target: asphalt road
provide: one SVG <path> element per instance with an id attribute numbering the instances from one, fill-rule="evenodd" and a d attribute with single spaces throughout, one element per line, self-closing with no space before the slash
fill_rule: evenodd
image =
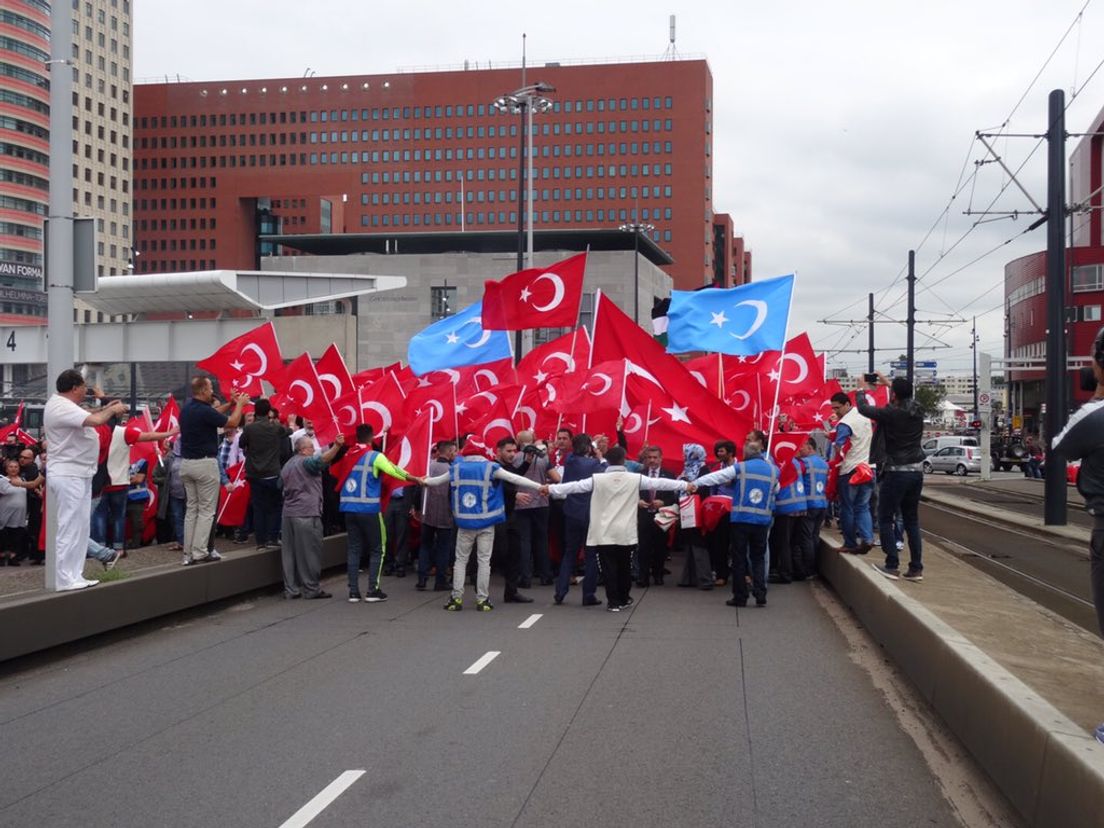
<path id="1" fill-rule="evenodd" d="M 0 825 L 268 826 L 310 825 L 546 825 L 949 826 L 957 823 L 927 765 L 866 673 L 850 659 L 844 639 L 804 583 L 771 589 L 767 609 L 734 610 L 723 605 L 726 594 L 664 587 L 638 593 L 634 611 L 617 614 L 580 606 L 576 587 L 563 607 L 552 606 L 550 589 L 536 589 L 534 605 L 501 605 L 492 613 L 445 614 L 442 594 L 414 592 L 412 580 L 386 579 L 387 603 L 350 605 L 342 600 L 289 602 L 266 594 L 11 664 L 0 673 L 0 741 L 6 761 L 0 793 Z M 500 653 L 474 674 L 464 674 L 491 652 Z"/>

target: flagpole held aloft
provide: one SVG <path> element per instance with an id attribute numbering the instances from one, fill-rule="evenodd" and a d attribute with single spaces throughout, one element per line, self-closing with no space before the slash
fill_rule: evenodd
<path id="1" fill-rule="evenodd" d="M 792 301 L 787 304 L 785 321 L 783 345 L 778 364 L 778 376 L 776 380 L 774 402 L 772 406 L 767 448 L 768 454 L 775 429 L 783 373 L 785 369 L 785 346 L 789 337 L 788 331 L 792 306 Z M 792 275 L 791 294 L 796 284 L 796 270 Z"/>

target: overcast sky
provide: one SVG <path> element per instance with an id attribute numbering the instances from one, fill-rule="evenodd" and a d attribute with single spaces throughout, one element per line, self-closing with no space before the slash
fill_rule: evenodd
<path id="1" fill-rule="evenodd" d="M 791 330 L 808 330 L 819 349 L 865 348 L 866 331 L 822 325 L 817 320 L 865 318 L 868 292 L 877 293 L 879 310 L 896 319 L 904 318 L 903 281 L 898 280 L 909 248 L 919 246 L 963 178 L 972 175 L 985 149 L 972 138 L 976 130 L 997 131 L 1083 7 L 1086 0 L 932 0 L 922 3 L 797 0 L 774 4 L 672 2 L 522 4 L 492 0 L 469 4 L 413 0 L 400 4 L 322 0 L 146 1 L 134 3 L 134 75 L 137 80 L 178 76 L 190 80 L 300 76 L 309 67 L 319 75 L 383 73 L 405 67 L 519 60 L 521 33 L 527 32 L 531 62 L 662 54 L 668 45 L 668 15 L 677 14 L 677 51 L 684 56 L 708 58 L 714 81 L 714 206 L 731 214 L 752 249 L 757 279 L 797 270 L 799 278 Z M 1044 229 L 1038 229 L 956 274 L 951 273 L 1025 228 L 1034 216 L 980 225 L 950 253 L 940 256 L 978 220 L 961 214 L 969 204 L 984 210 L 1008 181 L 996 164 L 983 165 L 918 253 L 918 319 L 977 314 L 981 350 L 1003 354 L 1003 264 L 1045 246 Z M 1104 0 L 1094 1 L 1008 123 L 1007 132 L 1045 131 L 1047 93 L 1080 87 L 1104 58 Z M 970 364 L 968 324 L 933 330 L 953 349 L 918 352 L 918 358 L 939 360 L 941 370 L 966 371 Z M 1067 110 L 1067 131 L 1083 132 L 1104 104 L 1103 68 Z M 1045 147 L 1041 146 L 1019 176 L 1036 201 L 1045 205 Z M 995 146 L 1015 170 L 1038 142 L 1007 137 Z M 1033 209 L 1016 187 L 1008 187 L 992 210 Z M 904 347 L 904 327 L 878 325 L 880 346 Z M 855 369 L 865 365 L 865 355 L 839 353 L 829 364 Z"/>

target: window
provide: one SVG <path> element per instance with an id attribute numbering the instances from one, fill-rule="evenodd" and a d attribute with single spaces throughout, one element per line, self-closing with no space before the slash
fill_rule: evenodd
<path id="1" fill-rule="evenodd" d="M 1088 305 L 1082 307 L 1082 320 L 1088 322 L 1099 322 L 1101 319 L 1101 305 Z"/>
<path id="2" fill-rule="evenodd" d="M 1073 293 L 1096 291 L 1104 289 L 1104 269 L 1099 265 L 1073 267 L 1071 280 Z"/>
<path id="3" fill-rule="evenodd" d="M 431 286 L 431 317 L 435 320 L 443 319 L 454 314 L 457 308 L 457 287 L 444 285 L 446 286 Z M 437 214 L 438 222 L 441 214 Z"/>

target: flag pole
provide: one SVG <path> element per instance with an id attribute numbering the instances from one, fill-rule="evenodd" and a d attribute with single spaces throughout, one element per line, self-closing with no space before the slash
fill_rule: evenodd
<path id="1" fill-rule="evenodd" d="M 225 511 L 229 504 L 231 495 L 228 493 L 227 497 L 221 509 L 219 510 L 215 521 L 217 526 Z M 238 471 L 233 482 L 237 484 L 240 480 L 243 473 L 245 464 L 242 462 L 239 467 Z"/>
<path id="2" fill-rule="evenodd" d="M 648 445 L 648 438 L 650 427 L 650 415 L 652 403 L 651 399 L 648 400 L 644 426 L 645 430 L 644 434 L 643 443 L 645 447 Z"/>
<path id="3" fill-rule="evenodd" d="M 767 451 L 769 455 L 771 443 L 775 429 L 782 379 L 785 367 L 785 347 L 789 337 L 789 326 L 791 318 L 793 301 L 793 293 L 796 289 L 797 273 L 796 269 L 793 273 L 794 282 L 791 292 L 790 301 L 787 307 L 787 314 L 784 340 L 779 361 L 778 373 L 773 404 L 770 416 L 770 428 L 768 435 Z"/>

